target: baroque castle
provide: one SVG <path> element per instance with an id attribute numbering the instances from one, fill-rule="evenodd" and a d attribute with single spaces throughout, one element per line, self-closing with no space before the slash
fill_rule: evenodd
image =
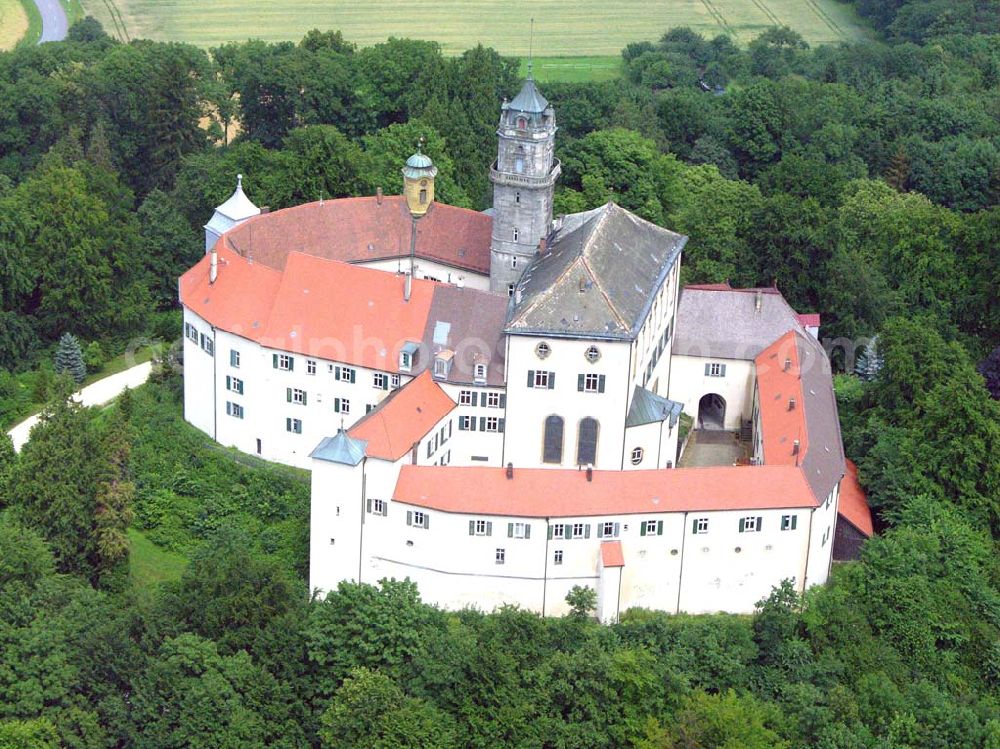
<path id="1" fill-rule="evenodd" d="M 556 113 L 529 75 L 518 94 L 500 107 L 497 159 L 490 167 L 494 207 L 481 213 L 434 202 L 435 166 L 419 149 L 402 168 L 403 194 L 321 201 L 274 212 L 262 211 L 238 188 L 206 224 L 206 256 L 179 280 L 184 313 L 185 418 L 223 445 L 312 471 L 310 585 L 321 592 L 344 582 L 408 577 L 417 583 L 425 600 L 450 608 L 514 604 L 546 614 L 565 613 L 567 591 L 580 584 L 597 590 L 599 618 L 612 622 L 629 606 L 680 612 L 748 611 L 782 579 L 791 577 L 799 590 L 827 581 L 835 553 L 848 555 L 871 530 L 871 515 L 843 454 L 828 358 L 818 340 L 819 316 L 797 314 L 776 290 L 679 285 L 685 237 L 656 226 L 611 203 L 583 213 L 553 217 L 553 193 L 561 168 L 555 156 Z"/>

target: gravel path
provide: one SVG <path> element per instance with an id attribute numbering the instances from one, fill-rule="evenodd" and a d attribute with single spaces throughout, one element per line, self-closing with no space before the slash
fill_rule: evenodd
<path id="1" fill-rule="evenodd" d="M 59 0 L 34 0 L 42 17 L 43 27 L 39 43 L 64 40 L 68 32 L 68 20 L 64 9 Z"/>

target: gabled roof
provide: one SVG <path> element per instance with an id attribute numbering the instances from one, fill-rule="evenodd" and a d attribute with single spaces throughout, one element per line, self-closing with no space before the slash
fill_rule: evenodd
<path id="1" fill-rule="evenodd" d="M 669 418 L 671 426 L 675 425 L 684 405 L 655 394 L 643 388 L 636 386 L 626 421 L 626 427 L 632 427 L 652 423 L 661 422 Z"/>
<path id="2" fill-rule="evenodd" d="M 527 113 L 543 113 L 549 106 L 548 102 L 538 89 L 533 78 L 529 75 L 525 80 L 519 92 L 512 101 L 508 102 L 508 108 Z"/>
<path id="3" fill-rule="evenodd" d="M 603 541 L 600 546 L 602 566 L 606 568 L 624 567 L 625 565 L 621 541 Z"/>
<path id="4" fill-rule="evenodd" d="M 409 257 L 412 219 L 403 196 L 372 196 L 315 202 L 276 211 L 248 220 L 228 233 L 223 240 L 230 248 L 259 263 L 281 270 L 291 252 L 300 252 L 322 258 L 354 263 Z M 492 217 L 483 213 L 434 202 L 417 224 L 416 256 L 485 275 L 489 272 Z"/>
<path id="5" fill-rule="evenodd" d="M 755 360 L 760 412 L 760 424 L 765 465 L 798 466 L 808 481 L 817 502 L 823 502 L 845 474 L 845 462 L 829 361 L 820 344 L 808 334 L 790 330 L 760 354 Z M 795 440 L 800 443 L 796 451 Z"/>
<path id="6" fill-rule="evenodd" d="M 361 440 L 353 439 L 341 429 L 335 436 L 324 438 L 310 455 L 311 458 L 353 466 L 358 465 L 365 456 L 367 443 Z"/>
<path id="7" fill-rule="evenodd" d="M 839 505 L 839 516 L 847 521 L 866 537 L 871 537 L 874 532 L 874 527 L 872 515 L 865 493 L 858 480 L 857 467 L 853 461 L 847 460 L 845 477 L 840 486 Z"/>
<path id="8" fill-rule="evenodd" d="M 777 339 L 790 330 L 803 330 L 794 311 L 776 288 L 733 289 L 726 284 L 689 285 L 683 289 L 679 300 L 672 351 L 676 355 L 751 360 Z"/>
<path id="9" fill-rule="evenodd" d="M 377 407 L 354 425 L 348 432 L 349 437 L 367 442 L 366 455 L 393 462 L 400 459 L 455 407 L 455 402 L 434 382 L 428 370 L 400 389 L 394 392 Z"/>
<path id="10" fill-rule="evenodd" d="M 518 517 L 585 517 L 694 511 L 812 508 L 817 504 L 801 470 L 788 466 L 746 466 L 624 471 L 593 471 L 592 481 L 588 481 L 586 471 L 559 469 L 514 469 L 513 478 L 508 480 L 505 468 L 406 465 L 401 468 L 393 496 L 394 501 L 447 512 Z"/>
<path id="11" fill-rule="evenodd" d="M 549 238 L 547 248 L 533 260 L 520 279 L 508 311 L 506 330 L 511 333 L 631 340 L 636 336 L 650 306 L 654 294 L 679 256 L 687 238 L 646 221 L 610 201 L 600 208 L 566 217 Z"/>
<path id="12" fill-rule="evenodd" d="M 477 355 L 484 355 L 487 360 L 487 385 L 504 386 L 504 378 L 506 347 L 502 332 L 507 303 L 507 297 L 473 289 L 441 284 L 436 286 L 423 337 L 424 348 L 430 354 L 417 362 L 417 370 L 431 367 L 434 353 L 447 349 L 456 352 L 446 381 L 471 385 L 474 381 L 474 365 Z"/>

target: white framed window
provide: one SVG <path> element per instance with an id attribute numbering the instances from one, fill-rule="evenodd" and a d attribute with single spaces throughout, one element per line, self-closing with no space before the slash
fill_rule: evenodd
<path id="1" fill-rule="evenodd" d="M 294 362 L 292 356 L 285 354 L 275 354 L 273 357 L 273 364 L 274 368 L 284 371 L 293 371 L 294 367 Z"/>
<path id="2" fill-rule="evenodd" d="M 483 536 L 492 536 L 492 522 L 485 520 L 472 520 L 470 523 L 470 535 Z"/>
<path id="3" fill-rule="evenodd" d="M 486 395 L 486 406 L 492 408 L 497 408 L 501 407 L 501 394 L 497 392 L 487 392 Z"/>
<path id="4" fill-rule="evenodd" d="M 196 327 L 190 323 L 185 322 L 185 334 L 188 339 L 195 343 L 199 343 L 199 333 Z"/>
<path id="5" fill-rule="evenodd" d="M 537 344 L 535 348 L 535 352 L 539 359 L 544 359 L 548 357 L 551 353 L 551 349 L 550 345 L 546 342 L 542 341 Z"/>
<path id="6" fill-rule="evenodd" d="M 498 417 L 485 417 L 483 431 L 488 432 L 503 432 L 503 424 L 504 420 Z"/>
<path id="7" fill-rule="evenodd" d="M 304 390 L 293 388 L 287 388 L 288 401 L 294 404 L 301 405 L 306 405 L 307 401 L 307 395 Z"/>
<path id="8" fill-rule="evenodd" d="M 429 514 L 422 511 L 407 511 L 406 518 L 406 522 L 408 526 L 426 529 L 429 528 Z"/>
<path id="9" fill-rule="evenodd" d="M 584 375 L 584 383 L 583 392 L 598 392 L 599 384 L 599 375 L 590 373 Z"/>
<path id="10" fill-rule="evenodd" d="M 528 386 L 532 388 L 541 389 L 552 389 L 554 386 L 554 373 L 549 371 L 541 370 L 529 371 Z"/>
<path id="11" fill-rule="evenodd" d="M 530 525 L 523 522 L 512 522 L 508 524 L 508 537 L 519 539 L 525 539 L 530 538 Z"/>
<path id="12" fill-rule="evenodd" d="M 561 539 L 565 538 L 565 526 L 562 524 L 556 524 L 551 526 L 551 530 L 552 538 L 557 539 Z"/>
<path id="13" fill-rule="evenodd" d="M 399 355 L 399 368 L 404 371 L 408 372 L 412 367 L 413 358 L 411 353 L 407 351 L 401 351 Z"/>
<path id="14" fill-rule="evenodd" d="M 240 394 L 244 394 L 244 384 L 242 379 L 230 376 L 226 376 L 226 386 L 227 390 Z"/>
<path id="15" fill-rule="evenodd" d="M 598 535 L 603 538 L 610 537 L 617 537 L 619 534 L 620 524 L 613 522 L 602 522 L 598 529 Z"/>
<path id="16" fill-rule="evenodd" d="M 234 418 L 243 419 L 244 417 L 244 408 L 239 404 L 231 402 L 226 402 L 226 413 Z"/>
<path id="17" fill-rule="evenodd" d="M 553 565 L 563 565 L 563 550 L 554 550 L 553 557 Z"/>
<path id="18" fill-rule="evenodd" d="M 306 366 L 306 370 L 308 375 L 315 375 L 317 370 L 317 363 L 315 360 L 307 359 Z"/>
<path id="19" fill-rule="evenodd" d="M 693 533 L 698 534 L 707 534 L 709 530 L 709 519 L 703 517 L 693 519 Z"/>
<path id="20" fill-rule="evenodd" d="M 762 516 L 747 516 L 739 520 L 739 532 L 743 533 L 746 532 L 758 532 L 761 530 L 762 522 Z"/>
<path id="21" fill-rule="evenodd" d="M 391 389 L 398 389 L 400 386 L 400 374 L 391 374 L 390 379 Z"/>
<path id="22" fill-rule="evenodd" d="M 472 406 L 472 391 L 468 390 L 462 390 L 459 394 L 459 405 L 464 406 Z"/>
<path id="23" fill-rule="evenodd" d="M 335 368 L 334 372 L 336 380 L 349 383 L 356 383 L 356 370 L 351 367 L 337 365 Z"/>
<path id="24" fill-rule="evenodd" d="M 589 363 L 596 363 L 601 357 L 601 353 L 597 346 L 591 345 L 586 349 L 585 353 L 585 357 Z"/>
<path id="25" fill-rule="evenodd" d="M 467 415 L 460 415 L 458 421 L 458 427 L 460 431 L 475 431 L 475 417 Z"/>
<path id="26" fill-rule="evenodd" d="M 295 418 L 286 418 L 286 431 L 291 433 L 298 434 L 302 434 L 302 420 Z"/>
<path id="27" fill-rule="evenodd" d="M 726 364 L 715 362 L 705 363 L 705 375 L 711 377 L 724 377 L 726 373 Z"/>
<path id="28" fill-rule="evenodd" d="M 350 400 L 346 398 L 334 398 L 334 410 L 336 413 L 349 414 L 351 410 Z"/>
<path id="29" fill-rule="evenodd" d="M 643 520 L 640 525 L 640 536 L 655 535 L 663 535 L 663 520 Z"/>
<path id="30" fill-rule="evenodd" d="M 495 563 L 502 566 L 505 562 L 505 548 L 497 548 L 495 554 Z"/>
<path id="31" fill-rule="evenodd" d="M 640 465 L 644 457 L 644 451 L 642 447 L 635 447 L 631 452 L 631 465 Z"/>
<path id="32" fill-rule="evenodd" d="M 589 535 L 589 526 L 582 523 L 574 523 L 572 526 L 572 538 L 578 538 L 586 536 L 584 534 Z"/>
<path id="33" fill-rule="evenodd" d="M 485 384 L 487 377 L 487 368 L 485 363 L 476 363 L 474 366 L 474 382 L 478 384 Z"/>
<path id="34" fill-rule="evenodd" d="M 387 390 L 389 385 L 388 377 L 385 373 L 377 372 L 373 374 L 373 387 L 377 389 Z"/>
<path id="35" fill-rule="evenodd" d="M 241 360 L 241 355 L 239 351 L 231 348 L 230 355 L 230 366 L 234 368 L 239 368 Z"/>
<path id="36" fill-rule="evenodd" d="M 780 528 L 782 531 L 795 530 L 797 527 L 797 515 L 782 515 L 781 520 Z"/>
<path id="37" fill-rule="evenodd" d="M 203 334 L 200 334 L 200 346 L 205 352 L 211 356 L 214 356 L 214 342 L 212 338 Z"/>
<path id="38" fill-rule="evenodd" d="M 449 369 L 448 363 L 446 360 L 439 358 L 435 358 L 434 362 L 433 373 L 435 377 L 442 378 L 447 377 Z"/>
<path id="39" fill-rule="evenodd" d="M 369 498 L 367 502 L 368 506 L 368 512 L 375 515 L 386 516 L 387 514 L 387 501 L 382 499 L 375 499 Z"/>

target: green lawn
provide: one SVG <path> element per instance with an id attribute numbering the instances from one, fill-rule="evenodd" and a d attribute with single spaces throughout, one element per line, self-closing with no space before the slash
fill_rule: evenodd
<path id="1" fill-rule="evenodd" d="M 151 541 L 140 531 L 131 527 L 128 531 L 130 543 L 130 555 L 129 560 L 130 572 L 137 589 L 149 589 L 162 582 L 179 579 L 187 563 L 187 559 L 180 554 L 162 549 Z"/>
<path id="2" fill-rule="evenodd" d="M 622 60 L 618 54 L 613 56 L 575 56 L 535 58 L 533 64 L 533 74 L 538 80 L 550 82 L 578 82 L 611 80 L 620 76 Z M 521 58 L 521 76 L 527 75 L 527 58 Z"/>
<path id="3" fill-rule="evenodd" d="M 534 50 L 542 77 L 542 58 L 617 56 L 628 42 L 657 39 L 668 27 L 687 26 L 711 36 L 725 31 L 744 44 L 763 29 L 776 24 L 790 25 L 815 45 L 863 38 L 865 31 L 849 6 L 833 0 L 619 0 L 610 3 L 587 0 L 444 0 L 420 3 L 384 0 L 376 5 L 346 0 L 82 0 L 87 12 L 99 18 L 109 32 L 153 39 L 184 41 L 208 47 L 227 41 L 256 37 L 268 40 L 300 39 L 309 28 L 340 29 L 349 40 L 367 46 L 391 36 L 438 40 L 446 53 L 457 54 L 480 42 L 509 55 L 524 56 L 528 51 L 528 18 L 535 18 Z M 597 67 L 599 77 L 606 69 Z"/>

